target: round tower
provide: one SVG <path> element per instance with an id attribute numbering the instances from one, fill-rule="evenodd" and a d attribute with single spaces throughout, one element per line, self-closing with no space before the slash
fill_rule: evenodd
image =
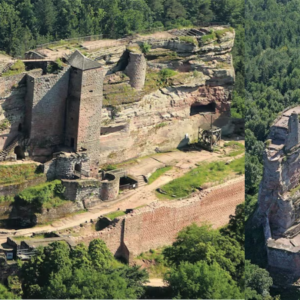
<path id="1" fill-rule="evenodd" d="M 129 57 L 129 62 L 126 68 L 125 73 L 129 76 L 130 80 L 130 85 L 134 88 L 138 90 L 144 89 L 143 88 L 145 83 L 146 71 L 146 67 L 147 65 L 146 60 L 143 54 L 130 52 Z"/>

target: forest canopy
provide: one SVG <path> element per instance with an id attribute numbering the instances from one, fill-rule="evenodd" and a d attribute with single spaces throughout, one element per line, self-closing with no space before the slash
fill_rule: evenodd
<path id="1" fill-rule="evenodd" d="M 210 21 L 228 23 L 234 26 L 243 22 L 244 1 L 238 0 L 0 0 L 0 49 L 11 55 L 23 55 L 25 51 L 45 42 L 82 36 L 103 34 L 106 38 L 117 38 L 133 32 L 139 32 L 152 28 L 164 28 L 168 29 L 183 26 L 190 26 Z"/>

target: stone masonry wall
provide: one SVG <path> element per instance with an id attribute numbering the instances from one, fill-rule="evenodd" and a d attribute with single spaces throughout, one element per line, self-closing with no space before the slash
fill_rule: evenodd
<path id="1" fill-rule="evenodd" d="M 268 262 L 269 266 L 277 268 L 280 268 L 285 270 L 296 275 L 300 276 L 300 253 L 299 249 L 296 251 L 292 249 L 294 247 L 290 247 L 282 245 L 281 245 L 273 240 L 269 240 L 267 246 Z"/>
<path id="2" fill-rule="evenodd" d="M 129 77 L 130 79 L 130 85 L 134 88 L 138 90 L 140 90 L 144 87 L 146 75 L 147 62 L 143 54 L 133 53 L 131 52 L 129 55 L 129 62 L 125 72 Z"/>
<path id="3" fill-rule="evenodd" d="M 86 149 L 90 159 L 90 166 L 91 176 L 94 177 L 98 176 L 99 159 L 100 141 L 99 141 L 101 122 L 101 114 L 103 95 L 103 70 L 98 68 L 89 70 L 83 72 L 82 78 L 81 91 L 78 134 L 77 139 L 77 152 L 81 148 Z"/>
<path id="4" fill-rule="evenodd" d="M 244 178 L 202 193 L 188 200 L 153 203 L 152 205 L 136 210 L 130 214 L 115 220 L 113 225 L 99 232 L 75 238 L 76 243 L 82 242 L 87 243 L 96 238 L 103 239 L 112 253 L 122 255 L 120 249 L 122 238 L 122 231 L 124 231 L 124 237 L 123 241 L 131 254 L 136 255 L 148 250 L 171 244 L 175 239 L 179 231 L 194 222 L 200 225 L 206 222 L 211 223 L 215 229 L 228 223 L 230 214 L 234 214 L 236 206 L 244 201 Z"/>
<path id="5" fill-rule="evenodd" d="M 104 178 L 105 180 L 101 182 L 101 189 L 100 196 L 103 201 L 110 201 L 116 199 L 119 193 L 120 178 L 117 176 L 112 175 L 114 174 L 106 174 L 106 178 Z"/>
<path id="6" fill-rule="evenodd" d="M 19 124 L 23 125 L 25 117 L 25 97 L 27 89 L 26 88 L 26 73 L 20 74 L 8 77 L 0 77 L 0 125 L 4 123 L 4 122 L 8 124 L 7 128 L 0 130 L 0 151 L 7 147 L 16 136 L 18 133 Z"/>
<path id="7" fill-rule="evenodd" d="M 74 150 L 77 149 L 78 125 L 79 120 L 80 102 L 81 89 L 82 75 L 83 71 L 78 69 L 71 68 L 70 71 L 69 88 L 69 92 L 67 102 L 66 121 L 65 144 L 70 147 L 72 146 L 72 138 L 74 143 L 73 148 Z"/>
<path id="8" fill-rule="evenodd" d="M 77 164 L 81 165 L 81 174 L 88 177 L 89 175 L 89 159 L 85 153 L 60 153 L 58 154 L 53 154 L 56 156 L 52 160 L 44 164 L 44 172 L 46 175 L 48 180 L 61 179 L 73 179 L 75 172 L 75 165 Z"/>
<path id="9" fill-rule="evenodd" d="M 38 77 L 30 77 L 34 82 L 34 86 L 31 118 L 30 143 L 30 155 L 34 157 L 35 160 L 39 160 L 39 156 L 43 162 L 45 156 L 52 154 L 55 146 L 62 144 L 64 140 L 64 125 L 65 111 L 69 79 L 69 67 L 67 67 L 57 75 L 49 75 Z"/>
<path id="10" fill-rule="evenodd" d="M 88 180 L 78 180 L 74 181 L 70 180 L 62 180 L 62 183 L 65 188 L 64 195 L 65 199 L 67 199 L 73 201 L 77 203 L 78 207 L 84 208 L 83 201 L 84 200 L 89 199 L 98 199 L 95 201 L 99 203 L 100 195 L 100 189 L 101 183 L 97 180 L 90 179 Z"/>

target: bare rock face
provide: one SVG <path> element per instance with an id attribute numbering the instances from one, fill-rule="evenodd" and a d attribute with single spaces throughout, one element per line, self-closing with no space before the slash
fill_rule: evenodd
<path id="1" fill-rule="evenodd" d="M 296 107 L 285 111 L 274 123 L 271 129 L 269 143 L 265 151 L 264 158 L 264 173 L 260 188 L 259 199 L 259 205 L 260 213 L 266 215 L 269 220 L 271 230 L 274 236 L 282 236 L 292 226 L 296 225 L 300 220 L 300 209 L 298 204 L 300 185 L 299 177 L 300 173 L 300 163 L 299 159 L 300 149 L 298 140 L 299 132 L 299 120 L 297 112 L 300 108 Z"/>
<path id="2" fill-rule="evenodd" d="M 266 143 L 266 149 L 264 155 L 264 173 L 259 192 L 259 206 L 257 215 L 264 228 L 264 232 L 269 266 L 288 271 L 292 277 L 299 278 L 300 274 L 300 179 L 300 163 L 299 120 L 300 106 L 286 109 L 275 121 L 270 130 L 269 138 Z"/>
<path id="3" fill-rule="evenodd" d="M 231 52 L 234 42 L 235 32 L 229 28 L 212 27 L 206 34 L 195 36 L 176 36 L 173 31 L 146 36 L 137 36 L 127 44 L 127 65 L 124 72 L 120 71 L 111 75 L 111 70 L 115 70 L 126 58 L 126 53 L 120 56 L 120 61 L 115 65 L 106 64 L 107 74 L 104 83 L 104 106 L 102 112 L 102 120 L 100 142 L 101 146 L 100 161 L 104 163 L 113 163 L 118 162 L 142 155 L 152 154 L 157 148 L 163 151 L 183 146 L 197 140 L 199 127 L 208 126 L 210 122 L 210 116 L 204 116 L 200 113 L 213 113 L 213 121 L 214 125 L 223 127 L 227 124 L 228 134 L 234 130 L 234 126 L 229 126 L 230 120 L 230 105 L 235 76 L 232 60 Z M 150 45 L 150 51 L 145 54 L 141 52 L 142 46 L 146 43 Z M 211 32 L 215 32 L 210 39 L 206 36 Z M 168 75 L 162 76 L 168 68 Z M 184 138 L 188 133 L 189 139 Z M 115 51 L 116 47 L 111 50 Z"/>

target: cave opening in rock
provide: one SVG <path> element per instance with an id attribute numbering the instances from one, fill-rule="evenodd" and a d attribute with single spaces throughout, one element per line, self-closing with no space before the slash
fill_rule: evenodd
<path id="1" fill-rule="evenodd" d="M 16 153 L 17 159 L 17 160 L 21 160 L 25 158 L 25 155 L 23 150 L 21 146 L 16 146 L 14 150 L 15 155 Z"/>
<path id="2" fill-rule="evenodd" d="M 194 103 L 190 108 L 190 116 L 191 116 L 203 113 L 215 113 L 216 111 L 216 104 L 213 102 L 210 103 L 205 105 L 204 105 L 200 103 Z"/>

